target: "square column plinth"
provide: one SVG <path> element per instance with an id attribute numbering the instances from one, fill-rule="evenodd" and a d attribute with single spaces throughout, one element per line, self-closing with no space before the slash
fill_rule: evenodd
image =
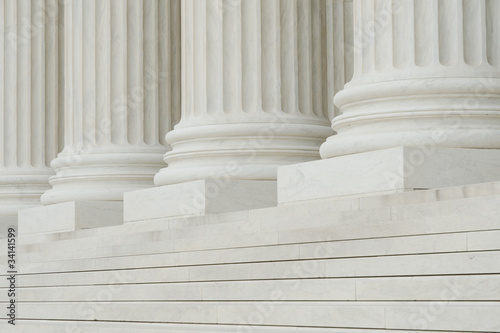
<path id="1" fill-rule="evenodd" d="M 398 147 L 388 149 L 343 156 L 317 161 L 285 166 L 278 169 L 278 201 L 279 205 L 301 201 L 335 197 L 367 195 L 377 193 L 381 194 L 473 184 L 500 180 L 500 150 L 488 149 L 472 149 L 421 147 Z"/>
<path id="2" fill-rule="evenodd" d="M 123 202 L 119 201 L 72 201 L 63 203 L 24 209 L 19 211 L 19 233 L 24 235 L 42 233 L 72 231 L 80 229 L 85 229 L 109 226 L 123 224 Z"/>
<path id="3" fill-rule="evenodd" d="M 277 202 L 277 185 L 275 181 L 232 180 L 228 181 L 207 179 L 163 186 L 149 189 L 127 192 L 124 197 L 124 222 L 129 222 L 171 217 L 203 215 L 213 213 L 220 213 L 276 206 Z"/>

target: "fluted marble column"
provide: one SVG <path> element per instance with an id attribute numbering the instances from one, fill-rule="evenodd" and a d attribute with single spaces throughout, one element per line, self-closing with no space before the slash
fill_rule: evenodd
<path id="1" fill-rule="evenodd" d="M 326 28 L 326 0 L 184 0 L 182 6 L 182 114 L 180 123 L 165 138 L 173 149 L 164 156 L 168 166 L 155 176 L 156 185 L 164 185 L 219 176 L 240 180 L 275 180 L 277 167 L 281 165 L 303 162 L 319 158 L 319 146 L 331 132 L 328 119 L 329 107 L 327 89 L 328 72 Z"/>
<path id="2" fill-rule="evenodd" d="M 167 149 L 163 138 L 178 117 L 180 60 L 178 40 L 181 34 L 178 27 L 180 16 L 179 0 L 146 0 L 142 1 L 112 0 L 71 0 L 66 2 L 66 96 L 65 148 L 51 164 L 57 174 L 49 180 L 53 188 L 42 196 L 43 204 L 51 204 L 66 201 L 93 200 L 117 201 L 122 199 L 124 192 L 153 186 L 153 176 L 164 165 L 162 157 Z"/>
<path id="3" fill-rule="evenodd" d="M 354 0 L 355 22 L 355 64 L 354 77 L 344 90 L 336 95 L 335 101 L 342 114 L 333 120 L 333 129 L 337 132 L 321 148 L 321 157 L 326 158 L 399 146 L 416 146 L 431 145 L 439 147 L 464 148 L 500 148 L 500 1 L 494 0 Z"/>
<path id="4" fill-rule="evenodd" d="M 60 17 L 58 0 L 0 0 L 0 212 L 0 216 L 17 215 L 18 209 L 39 205 L 41 194 L 49 188 L 48 179 L 53 173 L 49 164 L 59 151 L 58 126 L 58 110 L 62 100 L 59 91 L 58 61 L 63 61 L 58 55 L 59 35 L 58 25 Z"/>

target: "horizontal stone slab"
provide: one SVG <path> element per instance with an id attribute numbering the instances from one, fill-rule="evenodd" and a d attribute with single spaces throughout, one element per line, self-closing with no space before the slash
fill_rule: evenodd
<path id="1" fill-rule="evenodd" d="M 109 236 L 109 240 L 120 238 L 120 245 L 125 245 L 127 239 L 137 237 L 138 244 L 144 244 L 138 234 L 150 232 L 155 234 L 155 241 L 159 241 L 157 233 L 172 230 L 172 236 L 177 235 L 183 238 L 182 234 L 202 234 L 208 231 L 212 235 L 235 228 L 246 224 L 245 231 L 253 228 L 261 231 L 296 229 L 326 225 L 338 225 L 339 221 L 360 223 L 387 220 L 393 216 L 399 219 L 414 219 L 417 213 L 419 219 L 429 218 L 429 224 L 434 225 L 436 230 L 440 232 L 460 230 L 461 223 L 450 223 L 446 220 L 458 221 L 462 218 L 477 217 L 467 223 L 467 230 L 482 229 L 483 222 L 498 221 L 498 215 L 495 211 L 500 204 L 500 182 L 487 183 L 425 191 L 410 192 L 388 195 L 379 195 L 347 199 L 334 199 L 311 201 L 290 205 L 245 211 L 195 216 L 160 219 L 103 228 L 99 228 L 99 236 Z M 92 237 L 97 234 L 97 228 L 73 231 L 41 234 L 22 235 L 22 245 L 43 244 Z M 450 218 L 442 218 L 445 214 Z M 172 239 L 168 236 L 165 240 Z"/>
<path id="2" fill-rule="evenodd" d="M 176 323 L 221 324 L 244 325 L 248 324 L 261 325 L 316 327 L 332 327 L 378 329 L 397 329 L 418 330 L 427 329 L 431 330 L 479 332 L 497 332 L 500 325 L 500 302 L 449 302 L 444 300 L 439 302 L 403 302 L 399 301 L 367 302 L 340 301 L 336 302 L 303 302 L 285 301 L 276 293 L 274 302 L 134 302 L 102 302 L 94 303 L 51 302 L 19 303 L 20 319 L 36 319 L 137 322 Z"/>
<path id="3" fill-rule="evenodd" d="M 500 203 L 499 195 L 481 198 L 475 197 L 471 198 L 414 204 L 399 207 L 337 212 L 331 209 L 316 210 L 310 213 L 311 221 L 307 221 L 307 211 L 297 205 L 284 206 L 264 211 L 251 211 L 251 219 L 224 223 L 154 231 L 130 230 L 126 232 L 119 227 L 99 229 L 99 234 L 85 235 L 78 231 L 78 237 L 73 240 L 63 237 L 60 241 L 56 238 L 36 239 L 36 243 L 27 243 L 24 239 L 20 248 L 23 252 L 25 262 L 69 259 L 79 255 L 78 249 L 99 240 L 98 257 L 168 252 L 184 250 L 203 250 L 216 247 L 220 248 L 263 245 L 258 236 L 266 238 L 268 234 L 274 234 L 266 245 L 273 245 L 278 231 L 280 244 L 377 237 L 389 237 L 415 234 L 474 231 L 500 229 L 500 214 L 497 208 Z M 69 244 L 74 251 L 62 251 Z M 257 244 L 245 241 L 255 239 Z M 120 231 L 113 235 L 114 228 Z M 89 255 L 83 253 L 87 259 Z"/>
<path id="4" fill-rule="evenodd" d="M 73 331 L 80 333 L 161 333 L 165 332 L 186 333 L 235 333 L 235 325 L 222 325 L 190 324 L 148 323 L 116 322 L 94 321 L 66 321 L 62 320 L 58 321 L 36 320 L 16 320 L 16 326 L 11 325 L 4 321 L 0 322 L 0 332 L 5 333 L 67 333 Z M 242 332 L 269 333 L 365 333 L 369 332 L 356 329 L 317 328 L 305 327 L 307 328 L 295 327 L 257 326 L 238 325 L 238 329 Z M 415 331 L 393 331 L 390 333 L 422 333 Z M 370 330 L 369 333 L 387 333 L 387 330 Z M 427 331 L 430 333 L 440 333 L 442 332 Z"/>
<path id="5" fill-rule="evenodd" d="M 286 204 L 299 201 L 359 195 L 395 193 L 414 190 L 431 189 L 496 181 L 500 181 L 500 150 L 490 149 L 470 149 L 423 147 L 398 147 L 338 157 L 281 167 L 278 170 L 278 204 Z"/>
<path id="6" fill-rule="evenodd" d="M 22 259 L 24 263 L 43 262 L 77 259 L 128 256 L 129 262 L 135 262 L 134 256 L 142 256 L 141 262 L 146 263 L 150 261 L 151 255 L 158 255 L 162 253 L 180 253 L 192 251 L 215 249 L 227 249 L 232 250 L 246 246 L 274 246 L 278 244 L 292 244 L 325 241 L 337 241 L 337 244 L 347 244 L 338 241 L 351 240 L 356 244 L 356 239 L 361 239 L 360 243 L 370 244 L 369 238 L 386 238 L 397 237 L 390 240 L 391 248 L 400 243 L 404 246 L 401 236 L 407 236 L 412 248 L 423 250 L 428 248 L 443 251 L 464 250 L 468 249 L 463 236 L 456 232 L 471 232 L 469 241 L 479 238 L 474 244 L 481 244 L 482 238 L 480 230 L 500 229 L 500 214 L 496 211 L 484 211 L 474 215 L 466 214 L 454 214 L 437 217 L 396 220 L 361 221 L 354 223 L 349 219 L 338 220 L 328 225 L 300 229 L 262 232 L 236 232 L 204 237 L 194 231 L 195 238 L 165 239 L 159 238 L 157 233 L 150 232 L 127 235 L 130 241 L 122 245 L 107 242 L 112 237 L 107 234 L 102 236 L 84 239 L 76 239 L 71 247 L 66 249 L 71 244 L 69 240 L 48 242 L 43 244 L 23 245 Z M 374 253 L 380 254 L 386 251 L 384 245 L 375 245 L 385 241 L 374 239 L 374 246 L 370 246 Z M 455 247 L 451 247 L 452 243 L 434 240 L 439 238 L 463 240 L 455 243 Z M 490 237 L 492 244 L 486 249 L 495 249 L 495 238 Z M 452 232 L 451 236 L 443 235 L 430 236 L 444 232 Z M 109 261 L 111 266 L 120 259 L 116 258 Z M 443 212 L 452 212 L 453 206 Z M 370 255 L 370 251 L 364 251 L 365 255 Z M 136 237 L 136 242 L 130 242 Z M 240 226 L 240 221 L 235 223 Z"/>
<path id="7" fill-rule="evenodd" d="M 276 279 L 307 278 L 372 277 L 397 276 L 439 275 L 448 274 L 496 274 L 500 272 L 500 251 L 488 251 L 484 252 L 465 252 L 395 255 L 371 257 L 339 258 L 330 259 L 308 260 L 301 259 L 284 261 L 214 264 L 178 267 L 179 266 L 135 269 L 107 270 L 86 272 L 38 274 L 23 275 L 19 280 L 19 287 L 35 287 L 80 285 L 138 283 L 162 283 L 169 282 L 247 280 Z"/>
<path id="8" fill-rule="evenodd" d="M 266 301 L 271 301 L 274 290 L 280 290 L 285 294 L 288 301 L 335 301 L 339 300 L 362 301 L 440 301 L 446 296 L 451 301 L 500 301 L 500 274 L 487 274 L 485 275 L 453 275 L 431 276 L 391 277 L 374 278 L 370 277 L 307 279 L 195 282 L 155 283 L 151 284 L 123 284 L 111 287 L 107 285 L 91 286 L 71 286 L 23 288 L 18 289 L 18 302 L 80 302 L 103 301 L 103 295 L 106 295 L 105 301 Z"/>
<path id="9" fill-rule="evenodd" d="M 161 333 L 165 332 L 186 333 L 235 333 L 235 325 L 224 325 L 194 324 L 150 323 L 146 323 L 91 321 L 66 321 L 62 320 L 58 321 L 36 320 L 16 320 L 16 326 L 10 325 L 5 321 L 0 323 L 0 331 L 3 333 L 66 333 L 76 330 L 80 333 Z M 331 328 L 307 327 L 286 327 L 259 325 L 244 325 L 242 324 L 237 326 L 239 331 L 244 332 L 267 333 L 387 333 L 386 329 Z M 408 330 L 391 330 L 390 333 L 422 333 L 421 329 L 415 330 Z M 426 330 L 425 333 L 442 333 L 442 331 Z"/>
<path id="10" fill-rule="evenodd" d="M 29 263 L 25 254 L 21 259 L 23 260 L 22 273 L 56 272 L 75 271 L 123 269 L 196 265 L 205 265 L 231 263 L 239 263 L 326 258 L 359 257 L 431 253 L 460 252 L 470 250 L 471 242 L 480 243 L 482 239 L 491 240 L 497 235 L 497 231 L 488 231 L 484 232 L 458 233 L 408 236 L 401 236 L 382 238 L 334 241 L 284 245 L 269 244 L 269 246 L 248 247 L 184 252 L 175 252 L 170 247 L 162 253 L 137 253 L 133 255 L 121 255 L 117 253 L 110 257 L 100 257 L 94 260 L 86 255 L 81 255 L 79 260 L 72 255 L 54 257 L 53 252 L 45 253 L 44 260 L 48 257 L 55 261 Z M 317 234 L 336 238 L 335 229 L 319 229 Z M 491 241 L 482 246 L 481 250 L 500 250 L 500 245 Z M 80 247 L 75 251 L 84 252 L 84 248 Z M 300 233 L 307 235 L 309 231 L 305 230 Z M 42 258 L 41 254 L 39 258 L 30 257 L 29 260 Z M 63 250 L 53 250 L 58 253 Z M 488 235 L 493 232 L 493 236 Z"/>

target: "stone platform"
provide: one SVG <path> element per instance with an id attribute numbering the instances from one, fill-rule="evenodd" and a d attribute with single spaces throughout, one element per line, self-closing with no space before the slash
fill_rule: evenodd
<path id="1" fill-rule="evenodd" d="M 359 333 L 378 332 L 499 332 L 500 326 L 500 263 L 500 182 L 439 189 L 341 199 L 326 199 L 244 211 L 185 217 L 173 217 L 94 229 L 24 235 L 19 238 L 18 321 L 16 328 L 7 325 L 3 314 L 0 332 L 72 332 L 234 332 Z M 0 300 L 5 305 L 7 291 L 2 284 Z M 3 266 L 7 259 L 2 255 L 0 262 Z M 0 240 L 0 247 L 5 247 L 5 240 Z"/>

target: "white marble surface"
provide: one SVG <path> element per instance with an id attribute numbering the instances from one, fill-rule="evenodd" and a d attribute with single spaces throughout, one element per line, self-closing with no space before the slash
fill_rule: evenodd
<path id="1" fill-rule="evenodd" d="M 61 202 L 95 200 L 114 201 L 123 200 L 123 192 L 153 187 L 153 176 L 164 166 L 163 155 L 168 149 L 164 139 L 165 135 L 179 119 L 180 105 L 180 24 L 179 19 L 180 9 L 178 0 L 160 1 L 89 1 L 73 0 L 65 2 L 65 65 L 64 90 L 66 95 L 64 133 L 64 149 L 51 164 L 56 173 L 50 180 L 52 188 L 43 195 L 42 202 L 47 205 Z"/>
<path id="2" fill-rule="evenodd" d="M 146 324 L 142 323 L 118 322 L 91 322 L 78 322 L 78 330 L 82 333 L 156 333 L 172 332 L 195 333 L 234 333 L 235 325 L 226 325 L 220 324 L 214 327 L 214 325 L 200 324 L 151 323 Z M 238 325 L 238 329 L 243 332 L 248 331 L 259 333 L 345 333 L 366 333 L 366 329 L 347 328 L 294 327 L 280 327 L 265 325 L 248 325 Z M 36 329 L 38 333 L 66 333 L 69 327 L 74 327 L 74 323 L 70 321 L 62 321 L 58 322 L 42 320 L 19 320 L 19 327 L 12 328 L 0 323 L 0 328 L 6 332 L 25 333 Z M 418 333 L 422 330 L 391 330 L 391 332 L 398 333 Z M 373 333 L 385 333 L 386 329 L 369 329 L 368 332 Z M 428 331 L 434 333 L 438 331 Z"/>
<path id="3" fill-rule="evenodd" d="M 42 233 L 70 231 L 81 229 L 95 228 L 105 226 L 123 224 L 123 203 L 110 201 L 71 201 L 63 203 L 20 210 L 19 215 L 19 232 L 24 235 Z"/>
<path id="4" fill-rule="evenodd" d="M 19 244 L 19 324 L 14 330 L 0 320 L 0 332 L 56 333 L 74 331 L 85 333 L 180 332 L 335 333 L 500 332 L 500 242 L 500 182 L 431 190 L 376 195 L 382 193 L 482 182 L 499 178 L 498 124 L 500 7 L 496 0 L 376 0 L 227 0 L 89 1 L 65 0 L 64 53 L 66 88 L 59 91 L 66 99 L 66 150 L 51 164 L 58 173 L 51 181 L 54 189 L 46 194 L 44 203 L 90 199 L 94 202 L 66 202 L 23 211 Z M 0 32 L 0 103 L 0 122 L 7 124 L 0 142 L 6 148 L 0 156 L 0 215 L 17 210 L 16 203 L 36 203 L 49 174 L 34 172 L 35 160 L 52 172 L 35 152 L 49 156 L 48 151 L 25 149 L 45 142 L 32 106 L 54 101 L 54 58 L 55 27 L 49 28 L 26 44 L 8 45 Z M 0 0 L 0 16 L 10 25 L 25 16 L 35 19 L 37 8 L 56 0 Z M 276 207 L 276 167 L 317 159 L 319 144 L 332 132 L 327 123 L 334 114 L 333 126 L 337 133 L 322 146 L 324 160 L 286 167 L 285 180 L 278 184 L 285 199 Z M 162 137 L 172 127 L 182 108 L 183 121 L 166 137 L 173 150 L 165 155 L 169 166 L 156 176 L 157 188 L 153 188 L 152 176 L 163 163 L 161 154 L 169 149 Z M 150 83 L 149 70 L 159 74 L 159 83 L 137 100 L 133 88 Z M 0 252 L 0 274 L 6 270 L 6 256 Z M 133 223 L 122 224 L 122 203 L 125 192 L 125 219 Z M 12 126 L 13 110 L 18 112 L 18 125 Z M 20 188 L 34 195 L 16 197 Z M 419 161 L 421 147 L 425 145 L 425 158 Z M 16 80 L 29 74 L 31 82 Z M 14 141 L 21 147 L 14 156 Z"/>
<path id="5" fill-rule="evenodd" d="M 276 170 L 279 166 L 319 159 L 319 147 L 332 132 L 329 125 L 335 109 L 331 99 L 334 93 L 342 89 L 352 70 L 351 57 L 345 57 L 342 49 L 344 30 L 347 41 L 353 37 L 350 28 L 352 4 L 346 4 L 345 15 L 342 2 L 320 1 L 259 0 L 253 1 L 238 0 L 225 2 L 188 0 L 182 2 L 182 52 L 183 56 L 182 77 L 182 115 L 180 123 L 165 138 L 172 148 L 164 157 L 168 166 L 155 176 L 155 185 L 165 185 L 212 177 L 245 180 L 276 180 Z M 311 38 L 312 31 L 318 37 Z"/>
<path id="6" fill-rule="evenodd" d="M 40 205 L 40 196 L 49 189 L 48 178 L 55 173 L 50 167 L 51 160 L 57 156 L 61 142 L 58 129 L 62 124 L 59 119 L 65 95 L 59 88 L 61 84 L 58 72 L 64 69 L 60 41 L 61 28 L 58 24 L 62 16 L 57 0 L 29 1 L 16 1 L 0 0 L 0 126 L 1 130 L 0 141 L 0 216 L 16 216 L 19 209 Z"/>
<path id="7" fill-rule="evenodd" d="M 500 179 L 500 150 L 483 149 L 434 148 L 427 154 L 427 148 L 421 147 L 396 147 L 369 152 L 343 156 L 329 159 L 281 167 L 278 172 L 278 204 L 333 197 L 385 193 L 391 193 L 423 189 L 431 189 L 494 181 Z"/>
<path id="8" fill-rule="evenodd" d="M 16 229 L 16 235 L 17 233 L 18 220 L 17 216 L 0 216 L 0 239 L 4 239 L 7 238 L 8 228 L 13 227 Z"/>
<path id="9" fill-rule="evenodd" d="M 500 2 L 484 0 L 470 1 L 466 0 L 434 1 L 411 0 L 407 1 L 390 0 L 372 1 L 353 1 L 355 15 L 354 26 L 354 72 L 352 80 L 335 97 L 335 103 L 342 113 L 331 122 L 336 135 L 330 137 L 321 147 L 321 157 L 327 158 L 400 146 L 418 146 L 427 145 L 439 147 L 500 149 L 499 132 L 500 124 L 498 99 L 500 95 Z"/>
<path id="10" fill-rule="evenodd" d="M 257 181 L 233 180 L 224 182 L 209 180 L 207 179 L 169 185 L 143 190 L 124 193 L 124 214 L 125 222 L 129 222 L 170 217 L 201 215 L 237 211 L 274 206 L 277 202 L 277 186 L 275 181 Z"/>
<path id="11" fill-rule="evenodd" d="M 225 324 L 241 325 L 249 323 L 292 327 L 296 325 L 329 327 L 346 326 L 358 333 L 372 332 L 389 327 L 410 332 L 421 329 L 421 317 L 422 312 L 440 305 L 444 308 L 427 323 L 429 331 L 479 328 L 483 331 L 496 332 L 498 304 L 497 290 L 500 277 L 499 244 L 494 241 L 500 219 L 491 217 L 489 226 L 482 222 L 482 215 L 498 206 L 499 194 L 495 184 L 480 184 L 419 193 L 404 193 L 344 200 L 325 200 L 225 214 L 220 218 L 212 216 L 192 217 L 194 224 L 187 222 L 156 230 L 152 227 L 159 222 L 142 222 L 135 231 L 133 224 L 65 233 L 27 236 L 22 249 L 26 275 L 18 282 L 25 292 L 22 296 L 23 313 L 30 318 L 72 320 L 80 325 L 91 315 L 98 322 L 105 320 L 179 323 L 178 331 L 191 329 L 186 322 L 198 324 L 201 332 L 205 324 L 212 323 L 213 332 L 220 332 Z M 166 245 L 162 253 L 141 253 L 99 252 L 101 246 L 144 246 L 164 240 Z M 92 310 L 84 314 L 64 307 L 68 305 L 89 305 Z M 273 310 L 261 318 L 253 312 L 260 307 L 268 309 L 271 303 Z M 247 222 L 254 222 L 252 228 L 237 230 Z M 110 291 L 109 298 L 102 300 L 103 292 Z M 336 241 L 319 242 L 322 236 Z M 443 295 L 455 298 L 443 303 Z M 274 302 L 276 295 L 284 295 L 281 301 Z M 452 288 L 459 288 L 459 295 L 454 296 Z M 296 239 L 288 238 L 291 232 L 296 232 Z M 34 305 L 44 305 L 43 313 Z M 325 223 L 315 222 L 322 216 Z M 214 231 L 202 234 L 212 226 Z M 166 318 L 163 311 L 172 311 Z M 393 218 L 390 224 L 383 218 Z M 329 228 L 316 230 L 319 225 Z M 144 323 L 138 329 L 151 325 Z"/>
<path id="12" fill-rule="evenodd" d="M 299 279 L 239 281 L 195 282 L 184 282 L 148 284 L 124 284 L 112 296 L 112 301 L 142 301 L 146 299 L 152 301 L 267 301 L 276 290 L 285 290 L 289 301 L 393 301 L 442 301 L 443 294 L 457 301 L 497 301 L 497 293 L 500 289 L 500 275 L 491 275 L 463 276 L 457 275 L 437 276 L 357 278 L 313 279 Z M 107 286 L 84 285 L 86 286 L 61 286 L 55 291 L 45 287 L 27 287 L 20 296 L 20 300 L 24 302 L 40 302 L 99 301 L 99 295 Z M 452 287 L 457 291 L 455 296 Z"/>
<path id="13" fill-rule="evenodd" d="M 162 333 L 167 332 L 200 333 L 234 333 L 234 325 L 209 325 L 197 324 L 153 323 L 110 322 L 97 322 L 90 321 L 86 322 L 78 322 L 78 331 L 82 333 Z M 61 321 L 57 322 L 44 320 L 20 320 L 19 325 L 13 328 L 6 324 L 0 323 L 0 328 L 7 333 L 13 332 L 18 333 L 31 333 L 34 329 L 38 333 L 67 333 L 68 328 L 75 327 L 75 323 L 70 321 Z M 329 328 L 274 327 L 270 326 L 240 325 L 238 329 L 261 333 L 345 333 L 345 329 Z M 419 333 L 416 331 L 406 331 L 394 330 L 393 333 Z M 352 333 L 363 333 L 364 330 L 355 329 L 348 331 Z M 370 332 L 377 333 L 384 333 L 384 330 L 370 330 Z"/>

